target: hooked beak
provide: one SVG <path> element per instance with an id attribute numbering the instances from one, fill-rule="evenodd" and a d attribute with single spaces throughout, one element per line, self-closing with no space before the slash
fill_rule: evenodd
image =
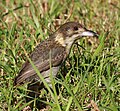
<path id="1" fill-rule="evenodd" d="M 81 36 L 93 36 L 97 37 L 100 36 L 96 33 L 90 30 L 88 30 L 86 29 L 85 31 L 81 33 Z"/>

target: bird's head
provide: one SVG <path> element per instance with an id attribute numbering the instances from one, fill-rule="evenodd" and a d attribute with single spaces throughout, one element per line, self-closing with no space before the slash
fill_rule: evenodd
<path id="1" fill-rule="evenodd" d="M 80 24 L 77 22 L 70 22 L 63 24 L 55 33 L 55 40 L 61 44 L 62 46 L 70 48 L 72 44 L 73 44 L 75 40 L 82 38 L 80 37 L 89 36 L 98 36 L 98 34 L 90 30 L 88 30 Z"/>

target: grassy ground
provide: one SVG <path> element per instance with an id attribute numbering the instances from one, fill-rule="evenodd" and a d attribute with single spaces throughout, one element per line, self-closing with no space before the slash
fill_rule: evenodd
<path id="1" fill-rule="evenodd" d="M 26 85 L 18 88 L 13 87 L 13 82 L 14 78 L 20 70 L 22 65 L 26 59 L 25 53 L 22 47 L 29 53 L 35 48 L 35 46 L 56 30 L 59 26 L 67 21 L 78 21 L 83 24 L 89 29 L 91 29 L 99 33 L 100 35 L 98 39 L 92 38 L 93 39 L 88 38 L 86 39 L 84 38 L 78 41 L 78 45 L 74 45 L 68 58 L 64 65 L 60 70 L 59 75 L 66 74 L 66 78 L 57 79 L 53 82 L 61 84 L 63 85 L 59 89 L 59 95 L 56 95 L 55 90 L 52 94 L 50 93 L 46 94 L 45 90 L 42 91 L 41 95 L 46 96 L 49 107 L 46 107 L 51 111 L 82 111 L 80 110 L 89 111 L 120 111 L 120 2 L 117 0 L 67 0 L 47 0 L 37 0 L 1 0 L 0 3 L 0 111 L 18 111 L 23 109 L 28 104 L 25 103 L 26 89 Z M 80 44 L 84 48 L 79 47 Z"/>

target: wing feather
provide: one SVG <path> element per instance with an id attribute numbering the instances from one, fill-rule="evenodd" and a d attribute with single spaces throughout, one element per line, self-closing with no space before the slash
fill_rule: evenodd
<path id="1" fill-rule="evenodd" d="M 59 44 L 54 44 L 54 48 L 52 45 L 47 46 L 49 45 L 46 45 L 47 43 L 50 44 L 48 43 L 52 41 L 46 41 L 48 42 L 44 42 L 35 48 L 35 49 L 32 53 L 30 57 L 30 58 L 36 67 L 37 67 L 41 74 L 42 74 L 42 72 L 47 70 L 50 69 L 50 61 L 53 68 L 54 67 L 55 67 L 61 64 L 65 57 L 65 48 L 58 45 Z M 16 78 L 15 79 L 14 84 L 17 85 L 23 83 L 27 81 L 28 82 L 27 80 L 32 81 L 30 80 L 34 78 L 32 78 L 35 74 L 36 76 L 36 73 L 29 61 L 27 60 L 23 66 L 22 70 L 20 72 Z M 51 57 L 51 62 L 50 59 L 50 55 Z M 28 79 L 29 78 L 31 79 Z"/>

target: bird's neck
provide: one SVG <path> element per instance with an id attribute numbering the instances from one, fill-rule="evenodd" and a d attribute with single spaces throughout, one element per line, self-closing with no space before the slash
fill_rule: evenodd
<path id="1" fill-rule="evenodd" d="M 55 36 L 55 38 L 54 38 L 56 42 L 60 44 L 61 46 L 66 47 L 66 43 L 65 42 L 64 37 L 61 33 L 57 33 Z"/>

